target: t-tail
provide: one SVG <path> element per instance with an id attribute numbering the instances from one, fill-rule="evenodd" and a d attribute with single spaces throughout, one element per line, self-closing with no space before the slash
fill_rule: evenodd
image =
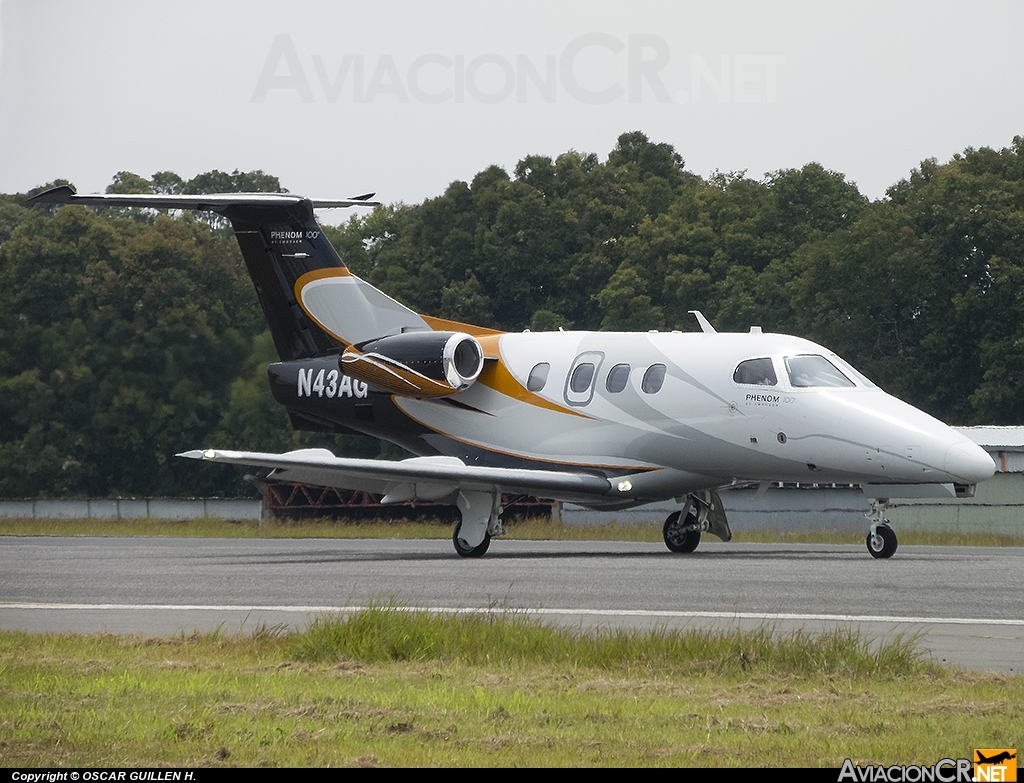
<path id="1" fill-rule="evenodd" d="M 230 220 L 281 360 L 290 361 L 340 353 L 347 348 L 392 335 L 432 329 L 422 317 L 351 273 L 314 218 L 314 208 L 376 206 L 369 195 L 343 200 L 315 200 L 289 194 L 243 194 L 175 195 L 126 194 L 78 195 L 70 186 L 60 186 L 35 195 L 30 202 L 211 211 Z"/>

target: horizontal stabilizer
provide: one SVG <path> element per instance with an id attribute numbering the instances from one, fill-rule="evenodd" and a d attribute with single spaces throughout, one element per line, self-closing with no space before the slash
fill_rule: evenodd
<path id="1" fill-rule="evenodd" d="M 199 210 L 218 212 L 236 206 L 261 207 L 284 207 L 297 205 L 308 200 L 314 208 L 336 208 L 356 206 L 379 206 L 380 202 L 368 201 L 372 193 L 348 199 L 307 199 L 298 195 L 282 193 L 232 193 L 193 195 L 135 194 L 77 194 L 71 186 L 65 185 L 44 191 L 30 198 L 27 203 L 80 204 L 94 206 L 111 206 L 140 207 L 158 209 Z"/>

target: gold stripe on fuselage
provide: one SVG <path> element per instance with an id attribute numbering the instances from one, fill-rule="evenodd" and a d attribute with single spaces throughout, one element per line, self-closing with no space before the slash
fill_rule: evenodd
<path id="1" fill-rule="evenodd" d="M 499 336 L 505 334 L 503 331 L 436 317 L 420 314 L 420 316 L 428 326 L 435 331 L 446 331 L 463 332 L 479 338 L 490 336 Z"/>
<path id="2" fill-rule="evenodd" d="M 510 372 L 500 354 L 500 339 L 502 334 L 478 338 L 484 350 L 485 357 L 496 360 L 487 361 L 476 381 L 499 393 L 516 400 L 545 409 L 593 420 L 593 417 L 552 402 L 526 389 Z"/>

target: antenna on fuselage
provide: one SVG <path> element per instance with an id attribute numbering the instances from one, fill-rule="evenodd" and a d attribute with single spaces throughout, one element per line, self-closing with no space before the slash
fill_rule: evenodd
<path id="1" fill-rule="evenodd" d="M 715 329 L 702 313 L 700 310 L 690 310 L 689 313 L 694 315 L 700 326 L 703 333 L 716 333 Z"/>

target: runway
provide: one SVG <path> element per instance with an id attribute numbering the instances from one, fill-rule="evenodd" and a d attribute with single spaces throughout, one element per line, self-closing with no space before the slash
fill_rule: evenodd
<path id="1" fill-rule="evenodd" d="M 793 629 L 857 628 L 872 638 L 921 634 L 921 646 L 939 661 L 968 668 L 1021 673 L 1024 660 L 1024 549 L 1004 548 L 901 547 L 892 560 L 876 561 L 857 545 L 722 544 L 705 541 L 693 556 L 672 555 L 662 545 L 620 542 L 523 542 L 495 540 L 484 559 L 460 560 L 447 540 L 223 539 L 52 537 L 1 537 L 0 542 L 0 627 L 38 632 L 108 632 L 155 635 L 220 628 L 225 632 L 246 632 L 262 624 L 301 626 L 319 613 L 343 611 L 378 601 L 439 610 L 526 611 L 548 621 L 576 627 L 602 626 L 751 628 L 768 625 L 783 633 Z"/>

